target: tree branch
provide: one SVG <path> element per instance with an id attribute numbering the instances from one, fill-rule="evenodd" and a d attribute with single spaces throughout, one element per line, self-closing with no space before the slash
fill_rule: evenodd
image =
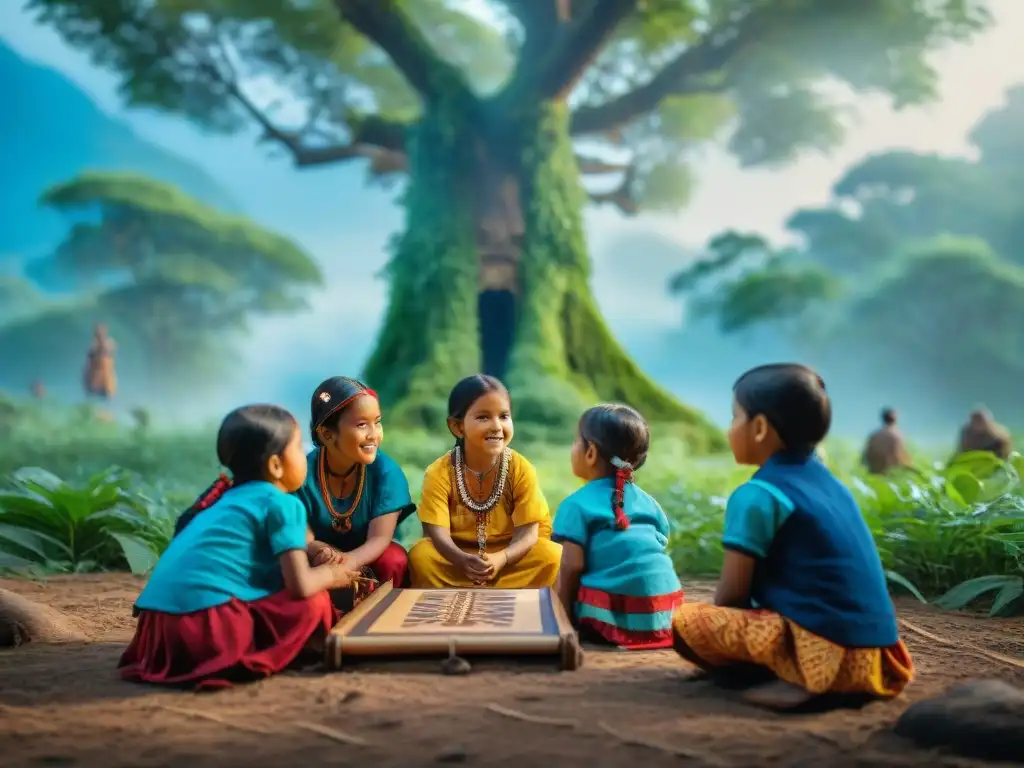
<path id="1" fill-rule="evenodd" d="M 394 65 L 425 102 L 434 103 L 447 96 L 469 96 L 471 91 L 463 75 L 459 69 L 438 57 L 425 37 L 394 0 L 333 0 L 341 17 L 386 53 Z"/>
<path id="2" fill-rule="evenodd" d="M 618 187 L 607 193 L 589 193 L 590 201 L 598 205 L 605 204 L 611 204 L 618 208 L 625 216 L 630 217 L 638 215 L 640 208 L 633 195 L 633 187 L 637 170 L 634 164 L 626 168 L 624 179 Z"/>
<path id="3" fill-rule="evenodd" d="M 525 24 L 526 37 L 513 80 L 506 89 L 504 98 L 513 102 L 522 99 L 536 100 L 563 99 L 568 95 L 597 57 L 604 44 L 621 21 L 636 8 L 636 0 L 590 0 L 585 5 L 578 0 L 572 9 L 572 19 L 558 21 L 561 8 L 555 8 L 553 0 L 532 0 L 536 3 L 532 8 L 537 18 L 544 18 L 545 23 Z"/>
<path id="4" fill-rule="evenodd" d="M 630 166 L 626 163 L 614 163 L 591 157 L 577 154 L 576 159 L 579 170 L 582 174 L 590 174 L 619 173 L 626 172 Z"/>
<path id="5" fill-rule="evenodd" d="M 539 67 L 537 81 L 537 88 L 541 99 L 561 99 L 568 95 L 599 54 L 605 43 L 620 23 L 636 9 L 636 0 L 592 0 L 587 13 L 574 8 L 572 20 L 563 23 L 566 32 L 562 40 L 554 45 Z"/>
<path id="6" fill-rule="evenodd" d="M 380 157 L 402 155 L 405 149 L 405 125 L 370 116 L 352 122 L 349 127 L 351 135 L 348 142 L 319 147 L 305 145 L 304 140 L 320 115 L 317 109 L 312 110 L 305 126 L 296 130 L 290 130 L 279 127 L 244 92 L 224 42 L 217 36 L 208 41 L 220 55 L 213 59 L 206 58 L 200 66 L 206 74 L 221 85 L 226 91 L 262 130 L 261 142 L 273 141 L 285 147 L 291 154 L 297 167 L 308 167 L 334 163 L 360 157 L 371 157 L 372 164 L 381 162 Z"/>
<path id="7" fill-rule="evenodd" d="M 665 97 L 719 92 L 728 88 L 727 82 L 705 79 L 710 75 L 717 73 L 764 32 L 764 13 L 755 11 L 749 13 L 729 31 L 712 30 L 697 43 L 689 47 L 659 71 L 648 83 L 603 104 L 578 109 L 572 116 L 571 131 L 575 136 L 606 133 L 622 127 L 636 118 L 653 111 Z"/>

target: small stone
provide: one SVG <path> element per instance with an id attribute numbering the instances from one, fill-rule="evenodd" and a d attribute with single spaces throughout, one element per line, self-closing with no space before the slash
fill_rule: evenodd
<path id="1" fill-rule="evenodd" d="M 363 696 L 362 692 L 358 691 L 347 691 L 340 697 L 339 703 L 343 705 L 347 704 L 359 699 Z"/>
<path id="2" fill-rule="evenodd" d="M 461 747 L 451 747 L 438 754 L 434 762 L 451 764 L 454 763 L 463 763 L 468 761 L 469 756 L 466 750 Z"/>
<path id="3" fill-rule="evenodd" d="M 443 674 L 448 675 L 464 675 L 469 674 L 472 670 L 472 666 L 466 659 L 456 656 L 452 656 L 441 662 L 441 669 Z"/>
<path id="4" fill-rule="evenodd" d="M 998 680 L 977 680 L 955 686 L 939 696 L 913 704 L 903 714 L 894 726 L 895 733 L 927 748 L 944 747 L 965 756 L 991 760 L 1015 760 L 1024 755 L 1024 690 Z"/>

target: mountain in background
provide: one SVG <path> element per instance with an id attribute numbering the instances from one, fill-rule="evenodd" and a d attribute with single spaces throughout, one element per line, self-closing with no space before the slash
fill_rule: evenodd
<path id="1" fill-rule="evenodd" d="M 58 214 L 38 206 L 39 195 L 49 186 L 69 179 L 85 170 L 123 170 L 137 172 L 175 185 L 213 207 L 237 212 L 237 204 L 212 177 L 186 160 L 140 138 L 128 126 L 100 110 L 93 100 L 58 71 L 27 61 L 0 40 L 0 166 L 3 170 L 0 185 L 0 271 L 20 273 L 31 263 L 30 273 L 48 288 L 61 288 L 58 275 L 50 274 L 45 267 L 46 256 L 63 238 L 67 225 Z"/>

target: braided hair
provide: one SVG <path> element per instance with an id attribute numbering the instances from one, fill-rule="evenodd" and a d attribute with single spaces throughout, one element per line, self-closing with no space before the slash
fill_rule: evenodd
<path id="1" fill-rule="evenodd" d="M 263 479 L 268 460 L 273 456 L 283 453 L 292 439 L 296 428 L 296 419 L 286 410 L 276 405 L 251 405 L 236 409 L 226 416 L 219 429 L 217 439 L 217 455 L 219 461 L 231 474 L 221 474 L 179 517 L 175 526 L 175 535 L 179 534 L 198 514 L 214 505 L 229 489 L 246 483 Z"/>
<path id="2" fill-rule="evenodd" d="M 593 445 L 606 465 L 607 474 L 614 477 L 614 487 L 611 502 L 617 529 L 624 530 L 629 527 L 629 519 L 625 510 L 625 487 L 634 481 L 634 473 L 645 463 L 649 449 L 650 437 L 648 424 L 638 411 L 628 406 L 620 404 L 603 404 L 588 409 L 581 417 L 578 430 L 583 443 Z"/>

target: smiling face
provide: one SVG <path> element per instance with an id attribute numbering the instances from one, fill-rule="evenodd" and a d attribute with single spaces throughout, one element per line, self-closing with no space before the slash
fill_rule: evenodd
<path id="1" fill-rule="evenodd" d="M 486 393 L 473 402 L 463 419 L 449 419 L 449 427 L 455 436 L 463 438 L 468 461 L 484 461 L 497 458 L 511 441 L 514 433 L 511 412 L 511 404 L 507 395 L 499 390 Z"/>
<path id="2" fill-rule="evenodd" d="M 369 465 L 376 459 L 378 450 L 383 438 L 382 418 L 378 400 L 371 395 L 360 395 L 344 409 L 334 427 L 320 426 L 317 431 L 318 438 L 328 453 L 328 458 L 332 467 L 339 468 L 353 464 Z"/>

